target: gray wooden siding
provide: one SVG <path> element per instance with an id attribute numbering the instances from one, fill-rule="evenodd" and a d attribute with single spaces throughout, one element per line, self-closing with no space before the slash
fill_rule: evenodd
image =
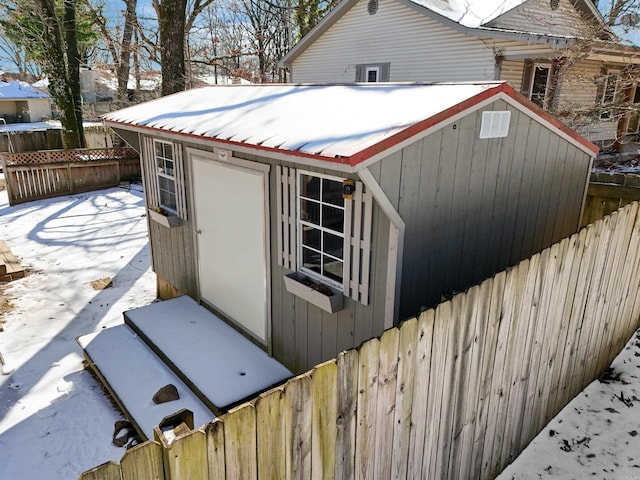
<path id="1" fill-rule="evenodd" d="M 286 291 L 283 278 L 292 271 L 279 265 L 275 224 L 277 209 L 275 195 L 271 195 L 270 200 L 271 233 L 272 349 L 273 356 L 295 372 L 304 371 L 323 361 L 333 358 L 341 351 L 358 346 L 363 341 L 378 335 L 383 331 L 386 291 L 386 275 L 389 234 L 389 221 L 375 203 L 373 209 L 370 298 L 369 305 L 363 305 L 348 297 L 344 297 L 344 309 L 334 314 L 330 314 Z M 238 153 L 237 156 L 248 160 L 275 165 L 280 163 L 267 158 Z M 321 169 L 304 167 L 305 170 L 331 175 L 344 176 L 329 169 Z M 270 174 L 270 190 L 275 193 L 276 185 L 275 174 Z M 293 164 L 281 163 L 282 165 L 295 168 Z"/>
<path id="2" fill-rule="evenodd" d="M 493 80 L 495 75 L 493 50 L 479 39 L 461 34 L 393 0 L 380 0 L 378 12 L 374 15 L 367 14 L 367 0 L 363 0 L 357 3 L 322 36 L 297 58 L 292 65 L 292 82 L 355 82 L 355 66 L 359 64 L 390 62 L 390 81 L 446 81 L 453 80 L 464 81 Z"/>
<path id="3" fill-rule="evenodd" d="M 442 129 L 373 166 L 371 171 L 406 223 L 400 313 L 401 319 L 415 315 L 421 308 L 434 306 L 445 293 L 464 290 L 577 230 L 589 164 L 587 155 L 526 115 L 498 100 L 484 110 L 508 110 L 512 111 L 510 133 L 506 139 L 478 139 L 482 113 L 478 111 Z"/>
<path id="4" fill-rule="evenodd" d="M 302 372 L 321 362 L 335 357 L 340 351 L 358 346 L 361 342 L 380 334 L 383 330 L 386 290 L 387 253 L 389 240 L 389 221 L 375 203 L 373 209 L 370 298 L 369 305 L 363 305 L 349 298 L 344 298 L 344 309 L 334 314 L 330 314 L 287 292 L 284 286 L 284 275 L 292 271 L 278 265 L 276 230 L 276 181 L 275 168 L 280 162 L 264 157 L 234 152 L 235 157 L 272 165 L 269 177 L 270 193 L 271 294 L 271 317 L 272 355 L 295 372 Z M 197 299 L 197 266 L 194 233 L 194 225 L 189 221 L 180 227 L 169 229 L 149 220 L 154 271 L 179 290 Z M 187 185 L 191 185 L 191 170 L 188 157 L 185 152 Z M 329 169 L 315 169 L 306 167 L 303 169 L 333 175 L 344 176 Z M 209 151 L 213 149 L 184 142 L 183 146 Z M 289 168 L 294 164 L 281 163 Z"/>
<path id="5" fill-rule="evenodd" d="M 533 0 L 499 17 L 487 25 L 489 26 L 527 32 L 563 35 L 584 35 L 588 28 L 584 19 L 576 9 L 571 0 L 560 0 L 557 10 L 551 9 L 549 0 Z"/>
<path id="6" fill-rule="evenodd" d="M 195 249 L 193 235 L 194 228 L 190 220 L 183 221 L 182 225 L 170 229 L 148 218 L 149 231 L 153 271 L 178 290 L 183 293 L 198 299 L 196 275 L 197 271 Z M 148 207 L 151 203 L 147 197 L 150 190 L 147 184 L 151 176 L 143 175 L 143 183 L 145 194 L 145 202 Z M 142 155 L 146 158 L 153 153 L 143 149 Z M 185 174 L 188 182 L 190 172 L 187 168 Z"/>

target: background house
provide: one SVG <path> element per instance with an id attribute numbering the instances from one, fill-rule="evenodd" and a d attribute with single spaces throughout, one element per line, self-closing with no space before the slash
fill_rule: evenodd
<path id="1" fill-rule="evenodd" d="M 359 0 L 343 0 L 281 60 L 281 65 L 288 68 L 292 82 L 452 81 L 504 80 L 539 105 L 562 115 L 564 121 L 578 129 L 592 141 L 610 142 L 618 136 L 639 135 L 640 122 L 636 114 L 620 118 L 611 107 L 618 103 L 640 104 L 640 90 L 637 86 L 638 49 L 619 45 L 604 24 L 600 14 L 591 1 L 584 0 Z"/>
<path id="2" fill-rule="evenodd" d="M 215 311 L 294 371 L 302 371 L 366 340 L 403 319 L 439 302 L 442 295 L 464 289 L 577 231 L 595 146 L 555 120 L 504 83 L 489 82 L 476 84 L 299 86 L 279 85 L 207 87 L 180 93 L 106 115 L 105 122 L 141 153 L 153 264 L 162 298 L 187 294 Z"/>
<path id="3" fill-rule="evenodd" d="M 6 123 L 33 123 L 42 121 L 51 118 L 51 100 L 49 95 L 29 84 L 18 80 L 8 81 L 0 80 L 0 115 Z"/>

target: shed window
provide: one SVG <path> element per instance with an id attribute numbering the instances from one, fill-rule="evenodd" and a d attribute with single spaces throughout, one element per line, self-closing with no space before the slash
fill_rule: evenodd
<path id="1" fill-rule="evenodd" d="M 184 182 L 184 168 L 182 152 L 182 146 L 178 143 L 156 139 L 145 136 L 143 140 L 142 158 L 145 194 L 148 207 L 154 210 L 160 208 L 166 216 L 176 216 L 187 221 L 187 209 Z"/>
<path id="2" fill-rule="evenodd" d="M 342 288 L 344 264 L 344 225 L 345 213 L 344 200 L 342 196 L 342 179 L 304 172 L 300 172 L 298 178 L 298 213 L 299 255 L 299 270 L 314 276 L 318 276 L 337 287 Z"/>
<path id="3" fill-rule="evenodd" d="M 154 152 L 159 195 L 159 206 L 164 209 L 172 213 L 177 214 L 176 188 L 175 169 L 173 147 L 172 143 L 154 140 Z"/>
<path id="4" fill-rule="evenodd" d="M 343 195 L 344 182 L 342 178 L 319 174 L 279 165 L 276 169 L 276 204 L 278 221 L 276 234 L 278 254 L 278 264 L 290 270 L 296 270 L 342 291 L 343 295 L 363 304 L 368 305 L 373 201 L 371 192 L 360 181 L 350 181 L 350 194 Z"/>

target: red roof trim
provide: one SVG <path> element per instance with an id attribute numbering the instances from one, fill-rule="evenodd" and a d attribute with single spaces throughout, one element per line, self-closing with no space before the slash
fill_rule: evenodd
<path id="1" fill-rule="evenodd" d="M 294 150 L 288 150 L 222 139 L 215 137 L 205 137 L 200 135 L 145 126 L 110 120 L 105 120 L 105 122 L 114 126 L 131 127 L 156 132 L 163 132 L 196 139 L 206 139 L 231 146 L 239 146 L 266 152 L 272 152 L 289 156 L 309 159 L 354 167 L 359 164 L 430 128 L 439 124 L 501 93 L 505 94 L 586 148 L 595 154 L 599 153 L 599 148 L 575 131 L 550 115 L 550 114 L 516 91 L 506 83 L 500 83 L 435 115 L 417 123 L 349 157 L 329 157 L 317 154 L 311 154 Z"/>

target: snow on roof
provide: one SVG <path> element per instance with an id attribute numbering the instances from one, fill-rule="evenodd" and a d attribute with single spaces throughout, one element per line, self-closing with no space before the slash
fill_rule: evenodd
<path id="1" fill-rule="evenodd" d="M 58 124 L 45 122 L 34 122 L 30 123 L 24 123 L 0 124 L 0 133 L 15 132 L 20 132 L 39 131 L 53 129 L 59 129 L 62 127 Z"/>
<path id="2" fill-rule="evenodd" d="M 354 165 L 500 92 L 518 96 L 505 82 L 479 82 L 481 83 L 413 84 L 286 85 L 257 85 L 205 87 L 182 92 L 104 115 L 102 119 L 116 127 L 142 127 L 190 136 L 203 137 L 233 144 L 278 151 Z"/>
<path id="3" fill-rule="evenodd" d="M 8 82 L 0 81 L 0 100 L 7 99 L 41 98 L 48 98 L 50 96 L 26 82 L 16 80 Z"/>
<path id="4" fill-rule="evenodd" d="M 429 9 L 443 16 L 464 26 L 472 28 L 477 28 L 493 20 L 503 14 L 525 3 L 528 0 L 410 0 L 411 2 Z"/>

